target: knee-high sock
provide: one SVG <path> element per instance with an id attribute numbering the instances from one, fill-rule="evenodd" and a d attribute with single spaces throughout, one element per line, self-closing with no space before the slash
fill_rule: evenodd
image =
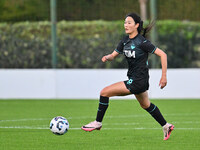
<path id="1" fill-rule="evenodd" d="M 109 97 L 100 96 L 99 105 L 97 114 L 96 121 L 101 122 L 102 122 L 104 116 L 109 104 Z"/>
<path id="2" fill-rule="evenodd" d="M 150 113 L 153 118 L 162 126 L 163 126 L 167 123 L 166 120 L 165 120 L 157 106 L 151 103 L 149 108 L 145 109 L 146 111 Z"/>

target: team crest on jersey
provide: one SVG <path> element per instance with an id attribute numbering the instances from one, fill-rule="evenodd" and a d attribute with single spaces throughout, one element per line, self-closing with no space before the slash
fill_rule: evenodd
<path id="1" fill-rule="evenodd" d="M 134 49 L 135 47 L 135 45 L 133 43 L 131 46 L 131 49 Z"/>

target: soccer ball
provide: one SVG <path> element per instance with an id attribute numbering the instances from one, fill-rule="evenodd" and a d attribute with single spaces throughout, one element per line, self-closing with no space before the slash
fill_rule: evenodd
<path id="1" fill-rule="evenodd" d="M 62 117 L 63 116 L 58 116 L 54 118 L 53 118 L 50 123 L 50 129 L 54 134 L 58 135 L 62 135 L 66 133 L 68 131 L 69 127 L 69 123 L 66 118 Z"/>

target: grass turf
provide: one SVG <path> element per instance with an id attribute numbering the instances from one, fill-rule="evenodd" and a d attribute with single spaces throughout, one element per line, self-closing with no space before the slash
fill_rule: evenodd
<path id="1" fill-rule="evenodd" d="M 146 149 L 151 150 L 160 149 L 164 150 L 166 149 L 181 150 L 191 149 L 195 150 L 200 149 L 200 111 L 199 113 L 200 100 L 187 100 L 152 100 L 153 103 L 158 106 L 167 121 L 175 125 L 175 129 L 168 141 L 163 141 L 163 134 L 162 129 L 158 123 L 145 111 L 141 109 L 137 101 L 133 100 L 110 100 L 110 104 L 105 116 L 103 123 L 103 127 L 101 131 L 85 132 L 80 129 L 81 126 L 94 120 L 97 112 L 98 100 L 16 100 L 0 100 L 0 150 L 55 150 L 59 149 L 82 150 L 86 149 L 93 150 L 135 150 Z M 52 134 L 49 129 L 49 123 L 52 118 L 60 115 L 66 117 L 70 124 L 70 130 L 64 135 L 60 136 Z"/>

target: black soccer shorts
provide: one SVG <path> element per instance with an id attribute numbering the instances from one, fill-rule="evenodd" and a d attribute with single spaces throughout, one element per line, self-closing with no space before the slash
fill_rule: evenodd
<path id="1" fill-rule="evenodd" d="M 149 89 L 149 79 L 147 79 L 133 80 L 132 78 L 128 78 L 130 79 L 125 81 L 124 82 L 128 90 L 133 94 L 139 94 L 144 92 Z"/>

